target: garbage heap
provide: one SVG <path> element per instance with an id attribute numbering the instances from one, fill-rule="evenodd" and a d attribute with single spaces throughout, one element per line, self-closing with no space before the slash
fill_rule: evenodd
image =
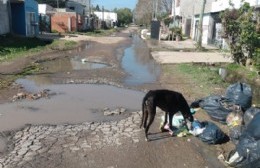
<path id="1" fill-rule="evenodd" d="M 229 130 L 227 135 L 215 124 L 209 121 L 205 121 L 201 122 L 195 119 L 189 131 L 182 127 L 184 122 L 183 116 L 179 113 L 175 114 L 173 118 L 172 125 L 178 129 L 175 131 L 175 135 L 179 137 L 184 136 L 187 134 L 192 134 L 197 137 L 202 141 L 208 144 L 219 144 L 224 143 L 230 140 L 235 144 L 235 149 L 231 151 L 225 161 L 228 165 L 232 167 L 255 168 L 260 168 L 260 108 L 252 107 L 252 90 L 249 84 L 239 82 L 233 84 L 229 86 L 226 90 L 225 96 L 213 95 L 203 98 L 197 100 L 191 103 L 191 112 L 194 114 L 198 108 L 205 110 L 212 120 L 219 122 L 228 126 Z M 168 125 L 166 125 L 164 130 L 170 130 Z M 162 116 L 162 120 L 161 124 L 165 123 L 164 122 L 164 116 Z"/>
<path id="2" fill-rule="evenodd" d="M 192 108 L 196 108 L 199 107 L 205 110 L 211 119 L 227 125 L 229 129 L 229 133 L 228 138 L 236 145 L 235 149 L 231 151 L 225 161 L 229 166 L 234 167 L 245 167 L 260 168 L 260 108 L 252 107 L 252 90 L 249 84 L 239 82 L 229 86 L 226 90 L 225 96 L 214 95 L 194 101 L 191 105 Z M 219 143 L 224 140 L 224 134 L 219 128 L 215 127 L 208 129 L 211 134 L 214 133 L 215 138 L 211 138 L 219 141 L 213 141 L 214 144 Z M 203 133 L 198 136 L 203 136 L 204 132 Z"/>

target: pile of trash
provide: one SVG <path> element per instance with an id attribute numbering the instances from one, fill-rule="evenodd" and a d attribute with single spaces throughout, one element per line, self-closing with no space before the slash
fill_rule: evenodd
<path id="1" fill-rule="evenodd" d="M 172 131 L 167 123 L 164 127 L 164 130 L 167 131 L 172 135 L 179 137 L 181 137 L 189 135 L 193 135 L 197 137 L 204 142 L 208 144 L 220 144 L 224 142 L 226 142 L 227 136 L 217 125 L 212 122 L 208 121 L 205 121 L 201 122 L 196 119 L 191 124 L 191 128 L 189 131 L 186 127 L 184 123 L 184 119 L 180 112 L 178 112 L 173 116 L 172 125 L 175 129 L 173 130 Z M 160 129 L 163 124 L 165 119 L 165 116 L 162 116 L 161 118 L 161 122 Z M 196 111 L 193 109 L 191 110 L 195 112 L 192 113 L 195 114 Z"/>
<path id="2" fill-rule="evenodd" d="M 211 119 L 220 123 L 227 125 L 229 130 L 227 135 L 215 124 L 213 122 L 207 121 L 200 122 L 196 119 L 192 124 L 191 130 L 189 130 L 189 133 L 197 137 L 202 141 L 208 144 L 219 144 L 227 142 L 227 140 L 231 140 L 235 145 L 235 149 L 230 152 L 225 161 L 229 166 L 236 167 L 249 167 L 260 168 L 260 108 L 252 107 L 252 92 L 251 88 L 248 84 L 239 82 L 229 86 L 226 91 L 225 96 L 214 95 L 210 96 L 194 101 L 191 105 L 191 109 L 201 108 L 207 112 Z M 181 128 L 181 124 L 179 124 L 184 122 L 183 117 L 180 117 L 181 114 L 176 114 L 173 119 L 173 123 L 172 123 L 174 127 Z M 164 119 L 162 116 L 162 122 Z"/>

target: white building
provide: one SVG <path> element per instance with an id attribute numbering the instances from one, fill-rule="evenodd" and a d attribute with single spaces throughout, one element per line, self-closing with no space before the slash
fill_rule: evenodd
<path id="1" fill-rule="evenodd" d="M 54 10 L 56 9 L 51 6 L 47 4 L 38 4 L 38 13 L 44 15 L 48 14 L 50 12 L 56 11 Z"/>
<path id="2" fill-rule="evenodd" d="M 117 17 L 117 13 L 111 12 L 101 12 L 95 11 L 94 13 L 98 18 L 98 19 L 102 21 L 100 22 L 104 22 L 107 24 L 104 26 L 111 27 L 115 26 L 118 20 Z"/>
<path id="3" fill-rule="evenodd" d="M 216 45 L 220 47 L 226 48 L 227 44 L 226 44 L 224 39 L 221 37 L 222 27 L 221 21 L 219 17 L 220 12 L 223 11 L 228 8 L 231 9 L 232 7 L 230 5 L 228 0 L 218 0 L 214 1 L 210 0 L 207 0 L 205 9 L 203 17 L 203 23 L 202 30 L 203 28 L 202 39 L 202 44 L 212 44 Z M 194 14 L 192 30 L 192 36 L 190 37 L 196 41 L 197 41 L 198 35 L 198 26 L 200 15 L 200 13 L 196 12 Z M 260 5 L 260 0 L 245 0 L 245 2 L 247 2 L 252 6 L 256 6 Z M 231 1 L 234 5 L 234 7 L 238 9 L 242 6 L 241 0 L 231 0 Z"/>
<path id="4" fill-rule="evenodd" d="M 228 8 L 231 9 L 231 7 L 228 0 L 218 0 L 214 2 L 212 2 L 212 5 L 211 12 L 219 12 L 224 10 Z M 260 5 L 260 0 L 246 0 L 243 2 L 247 2 L 251 5 L 249 6 L 255 6 Z M 237 9 L 241 7 L 243 3 L 242 4 L 241 0 L 232 0 L 231 2 L 233 3 L 235 8 Z"/>
<path id="5" fill-rule="evenodd" d="M 100 20 L 105 21 L 117 22 L 117 13 L 111 12 L 101 12 L 95 11 L 94 13 Z"/>
<path id="6" fill-rule="evenodd" d="M 202 44 L 212 44 L 220 46 L 225 46 L 224 40 L 221 36 L 222 28 L 221 20 L 219 16 L 220 12 L 228 8 L 232 8 L 229 3 L 229 0 L 206 0 L 205 8 L 203 16 L 202 30 L 203 28 L 202 37 Z M 173 5 L 172 14 L 176 16 L 180 16 L 181 20 L 182 31 L 185 35 L 190 37 L 197 42 L 198 36 L 198 27 L 200 16 L 202 4 L 203 0 L 175 0 L 175 5 Z M 260 7 L 260 0 L 244 0 L 252 6 Z M 235 8 L 238 8 L 242 6 L 241 0 L 231 0 Z"/>

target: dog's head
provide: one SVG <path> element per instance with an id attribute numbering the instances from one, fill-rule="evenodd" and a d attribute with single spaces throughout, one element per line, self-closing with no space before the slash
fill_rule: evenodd
<path id="1" fill-rule="evenodd" d="M 189 121 L 192 122 L 194 121 L 194 119 L 193 115 L 189 106 L 187 106 L 182 110 L 182 114 L 184 118 L 184 119 Z"/>
<path id="2" fill-rule="evenodd" d="M 190 110 L 191 109 L 187 110 L 183 113 L 185 123 L 189 130 L 191 129 L 192 122 L 194 121 L 194 118 Z"/>

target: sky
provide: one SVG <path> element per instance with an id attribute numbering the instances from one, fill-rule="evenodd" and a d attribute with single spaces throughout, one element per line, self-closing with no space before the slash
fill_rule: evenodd
<path id="1" fill-rule="evenodd" d="M 130 8 L 132 11 L 135 7 L 137 2 L 137 0 L 91 0 L 91 2 L 94 8 L 95 7 L 97 6 L 95 5 L 99 5 L 100 9 L 101 9 L 103 5 L 105 9 L 112 10 L 115 8 Z"/>

